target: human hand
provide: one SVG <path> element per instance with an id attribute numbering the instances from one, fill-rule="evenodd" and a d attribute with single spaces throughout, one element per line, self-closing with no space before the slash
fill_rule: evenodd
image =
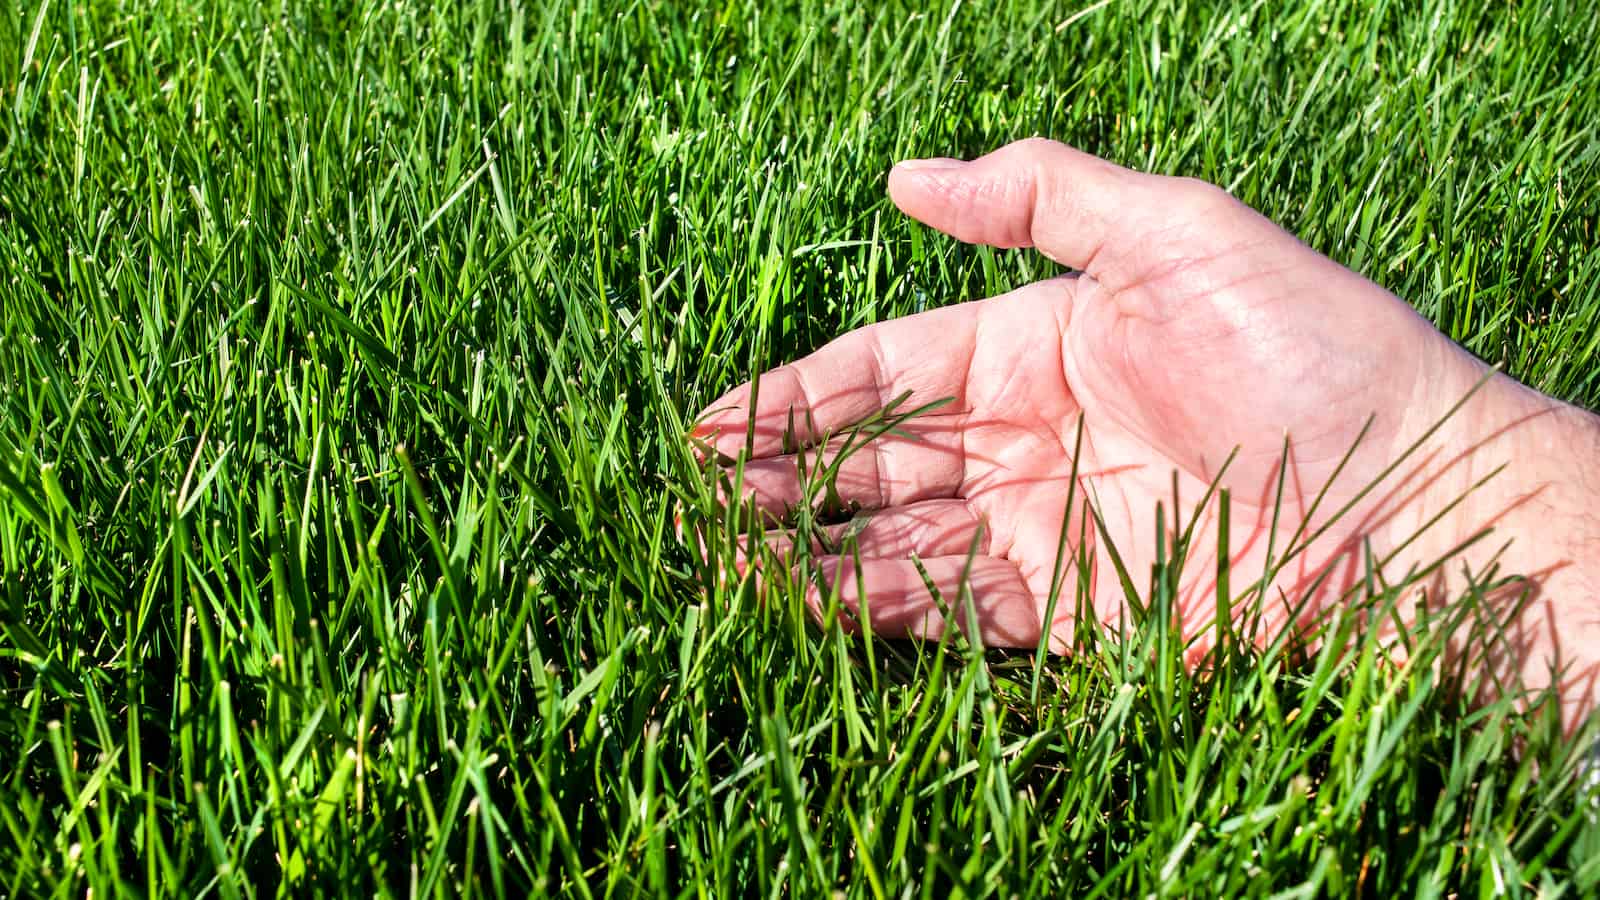
<path id="1" fill-rule="evenodd" d="M 1568 647 L 1537 620 L 1505 665 L 1535 689 L 1549 682 L 1549 661 L 1578 662 L 1588 676 L 1562 688 L 1572 717 L 1589 706 L 1600 630 L 1592 561 L 1600 529 L 1582 519 L 1580 490 L 1543 466 L 1466 502 L 1416 539 L 1420 527 L 1518 449 L 1600 436 L 1591 419 L 1489 371 L 1390 293 L 1319 254 L 1210 184 L 1129 171 L 1054 142 L 1029 139 L 970 162 L 924 160 L 900 164 L 890 173 L 889 193 L 904 212 L 963 241 L 1033 249 L 1080 273 L 1035 283 L 1012 293 L 862 328 L 760 378 L 752 433 L 746 436 L 752 385 L 740 386 L 708 407 L 695 432 L 723 455 L 747 450 L 744 496 L 775 515 L 805 501 L 793 448 L 830 458 L 846 428 L 908 392 L 911 405 L 952 397 L 952 403 L 864 446 L 839 463 L 838 498 L 874 512 L 853 526 L 861 573 L 832 556 L 818 561 L 853 610 L 865 596 L 876 633 L 936 637 L 945 626 L 914 555 L 946 598 L 954 598 L 967 567 L 978 632 L 987 645 L 1067 647 L 1073 603 L 1045 612 L 1053 583 L 1078 577 L 1060 567 L 1084 554 L 1095 615 L 1112 624 L 1126 613 L 1106 538 L 1137 580 L 1156 562 L 1156 504 L 1164 502 L 1169 535 L 1174 511 L 1199 517 L 1175 613 L 1195 657 L 1204 652 L 1216 610 L 1216 502 L 1192 510 L 1218 479 L 1232 493 L 1230 569 L 1261 574 L 1294 543 L 1296 558 L 1272 575 L 1262 613 L 1269 633 L 1324 612 L 1361 577 L 1367 547 L 1392 578 L 1429 563 L 1490 524 L 1561 530 L 1541 555 L 1501 558 L 1575 595 L 1584 646 Z M 1081 508 L 1067 510 L 1069 496 L 1098 510 L 1104 534 L 1079 531 Z M 1489 557 L 1469 550 L 1468 566 L 1486 566 Z M 1391 473 L 1390 466 L 1415 444 L 1418 450 Z M 1453 574 L 1434 588 L 1459 587 Z"/>

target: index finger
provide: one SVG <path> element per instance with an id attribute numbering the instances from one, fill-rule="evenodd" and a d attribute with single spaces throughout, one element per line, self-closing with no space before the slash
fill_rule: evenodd
<path id="1" fill-rule="evenodd" d="M 723 395 L 702 412 L 691 434 L 705 441 L 718 453 L 735 456 L 749 437 L 752 458 L 771 456 L 814 444 L 880 410 L 896 398 L 909 393 L 909 408 L 946 398 L 955 398 L 956 412 L 965 411 L 965 385 L 975 346 L 978 303 L 964 303 L 857 329 L 837 339 L 801 360 L 773 369 Z M 753 421 L 750 404 L 753 395 L 755 403 Z"/>

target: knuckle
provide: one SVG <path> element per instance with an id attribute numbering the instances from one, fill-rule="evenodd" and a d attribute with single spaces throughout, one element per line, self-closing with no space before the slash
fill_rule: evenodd
<path id="1" fill-rule="evenodd" d="M 1193 214 L 1200 214 L 1214 211 L 1232 202 L 1232 198 L 1223 189 L 1212 183 L 1198 178 L 1185 176 L 1165 179 L 1165 189 L 1174 204 L 1183 211 Z"/>
<path id="2" fill-rule="evenodd" d="M 1056 154 L 1067 147 L 1062 142 L 1039 136 L 1033 136 L 1017 141 L 1013 146 L 1030 153 L 1043 154 Z"/>

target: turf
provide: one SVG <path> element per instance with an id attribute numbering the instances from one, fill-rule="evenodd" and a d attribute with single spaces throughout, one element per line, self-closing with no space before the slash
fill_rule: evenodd
<path id="1" fill-rule="evenodd" d="M 726 580 L 722 523 L 683 439 L 689 415 L 725 388 L 855 326 L 1011 288 L 1053 270 L 1035 255 L 968 248 L 908 223 L 885 202 L 884 173 L 897 157 L 975 154 L 1018 137 L 1045 133 L 1130 165 L 1209 178 L 1413 303 L 1456 340 L 1528 382 L 1576 403 L 1600 403 L 1600 33 L 1592 4 L 1107 2 L 939 5 L 768 2 L 348 3 L 3 0 L 0 15 L 0 894 L 222 896 L 292 893 L 842 896 L 1585 895 L 1600 889 L 1600 824 L 1570 752 L 1543 721 L 1464 706 L 1428 666 L 1437 632 L 1418 631 L 1414 665 L 1384 664 L 1350 621 L 1310 657 L 1229 643 L 1203 674 L 1187 673 L 1162 617 L 1178 563 L 1133 575 L 1145 613 L 1130 634 L 1082 633 L 1070 659 L 863 639 L 810 623 L 793 591 Z M 712 537 L 710 560 L 674 531 L 676 512 Z"/>

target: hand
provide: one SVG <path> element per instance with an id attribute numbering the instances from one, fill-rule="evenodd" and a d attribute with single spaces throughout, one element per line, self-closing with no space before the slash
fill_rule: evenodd
<path id="1" fill-rule="evenodd" d="M 989 645 L 1030 647 L 1045 634 L 1056 651 L 1068 646 L 1077 573 L 1059 568 L 1084 554 L 1095 615 L 1112 624 L 1126 612 L 1104 537 L 1117 548 L 1139 588 L 1156 559 L 1157 503 L 1170 539 L 1173 513 L 1199 517 L 1175 612 L 1196 657 L 1205 651 L 1215 613 L 1217 502 L 1194 508 L 1217 479 L 1232 492 L 1230 562 L 1236 588 L 1265 571 L 1269 542 L 1280 559 L 1296 535 L 1315 535 L 1273 579 L 1262 614 L 1270 632 L 1314 618 L 1358 581 L 1368 546 L 1394 581 L 1491 524 L 1519 524 L 1529 508 L 1553 503 L 1564 537 L 1540 556 L 1513 559 L 1559 581 L 1584 614 L 1566 616 L 1582 638 L 1562 644 L 1540 619 L 1504 664 L 1535 688 L 1547 683 L 1552 659 L 1587 667 L 1562 692 L 1574 717 L 1589 708 L 1600 644 L 1593 557 L 1600 554 L 1600 530 L 1580 521 L 1578 489 L 1537 472 L 1470 499 L 1416 540 L 1417 529 L 1519 448 L 1600 428 L 1576 412 L 1488 371 L 1393 295 L 1319 254 L 1215 187 L 1202 182 L 1135 173 L 1053 142 L 1029 139 L 970 162 L 938 159 L 902 163 L 889 174 L 889 194 L 904 212 L 965 242 L 1035 249 L 1076 272 L 991 298 L 863 328 L 761 378 L 748 447 L 749 383 L 711 404 L 696 431 L 723 455 L 748 450 L 744 494 L 777 515 L 804 500 L 793 450 L 830 460 L 848 427 L 909 392 L 911 405 L 951 398 L 952 403 L 858 449 L 839 464 L 838 497 L 872 513 L 852 526 L 862 573 L 832 557 L 819 560 L 852 610 L 865 598 L 875 632 L 936 638 L 945 625 L 912 556 L 952 600 L 969 565 L 977 633 Z M 1098 510 L 1106 534 L 1080 531 L 1083 509 L 1066 510 L 1069 494 Z M 1057 578 L 1068 588 L 1047 622 L 1046 601 Z M 1420 442 L 1418 452 L 1369 491 L 1405 449 Z M 1470 393 L 1471 399 L 1439 430 L 1433 427 Z M 1467 565 L 1486 566 L 1490 554 L 1469 551 Z M 1454 568 L 1434 590 L 1459 587 Z M 1062 553 L 1063 514 L 1072 517 Z"/>

